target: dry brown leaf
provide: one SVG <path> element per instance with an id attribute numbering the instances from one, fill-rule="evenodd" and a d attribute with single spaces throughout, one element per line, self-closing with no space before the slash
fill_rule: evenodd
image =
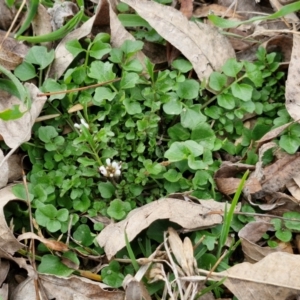
<path id="1" fill-rule="evenodd" d="M 125 241 L 124 234 L 126 230 L 129 242 L 131 241 L 143 230 L 151 225 L 154 221 L 162 219 L 167 219 L 180 225 L 186 232 L 196 230 L 196 229 L 210 227 L 222 223 L 222 217 L 217 214 L 205 215 L 212 211 L 224 211 L 225 207 L 225 203 L 220 203 L 213 200 L 199 200 L 199 204 L 171 198 L 163 198 L 133 210 L 129 213 L 126 219 L 117 223 L 106 226 L 96 238 L 100 246 L 104 247 L 106 255 L 109 259 L 125 246 Z"/>
<path id="2" fill-rule="evenodd" d="M 238 235 L 240 236 L 241 242 L 243 252 L 247 261 L 251 263 L 258 262 L 271 253 L 280 251 L 280 249 L 267 247 L 269 246 L 263 247 L 258 245 L 257 242 L 261 239 L 263 234 L 270 230 L 274 230 L 273 226 L 269 223 L 261 221 L 257 221 L 255 222 L 251 222 L 241 229 Z"/>
<path id="3" fill-rule="evenodd" d="M 30 139 L 31 135 L 31 129 L 36 119 L 40 113 L 42 109 L 47 98 L 45 97 L 40 97 L 36 96 L 41 92 L 34 84 L 25 83 L 25 87 L 29 90 L 32 101 L 31 109 L 27 112 L 20 118 L 16 120 L 4 121 L 0 119 L 0 132 L 7 146 L 11 148 L 15 148 L 22 144 Z M 4 101 L 4 98 L 0 103 L 0 111 L 10 108 L 14 105 L 20 105 L 20 110 L 22 111 L 26 110 L 25 106 L 20 102 L 20 100 L 13 96 L 12 96 Z"/>
<path id="4" fill-rule="evenodd" d="M 193 0 L 179 0 L 180 6 L 180 10 L 184 16 L 186 16 L 189 20 L 192 17 L 193 13 Z"/>
<path id="5" fill-rule="evenodd" d="M 255 166 L 239 163 L 233 163 L 228 161 L 224 161 L 220 167 L 216 172 L 214 178 L 219 191 L 227 195 L 234 194 L 236 191 L 240 183 L 241 179 L 237 178 L 236 179 L 236 175 L 240 173 L 244 173 L 247 170 L 253 170 Z M 253 183 L 248 182 L 245 187 L 246 189 L 247 185 L 247 184 L 252 185 Z"/>
<path id="6" fill-rule="evenodd" d="M 183 247 L 184 255 L 186 259 L 187 267 L 186 274 L 191 276 L 195 274 L 194 268 L 195 264 L 194 252 L 193 247 L 191 240 L 187 237 L 185 237 L 183 243 Z"/>
<path id="7" fill-rule="evenodd" d="M 220 70 L 228 58 L 234 58 L 235 54 L 233 49 L 228 40 L 214 28 L 206 24 L 191 22 L 179 11 L 173 8 L 152 1 L 142 0 L 138 1 L 130 0 L 124 0 L 124 2 L 136 10 L 137 13 L 144 19 L 166 40 L 179 50 L 192 64 L 200 80 L 207 79 L 212 72 L 216 70 Z"/>
<path id="8" fill-rule="evenodd" d="M 300 204 L 300 176 L 299 174 L 295 176 L 286 184 L 286 187 L 294 198 L 298 200 L 297 202 Z"/>
<path id="9" fill-rule="evenodd" d="M 51 18 L 45 7 L 41 4 L 39 4 L 37 12 L 35 17 L 32 22 L 32 27 L 34 34 L 38 36 L 40 35 L 44 35 L 52 32 L 51 19 Z M 45 46 L 50 50 L 51 45 L 52 47 L 52 42 L 46 42 L 41 44 Z M 64 3 L 68 5 L 69 2 Z"/>
<path id="10" fill-rule="evenodd" d="M 228 36 L 228 40 L 229 40 L 233 48 L 234 49 L 240 51 L 247 49 L 253 45 L 253 43 L 249 41 L 242 39 L 245 38 L 251 34 L 247 31 L 242 30 L 235 28 L 231 28 L 233 29 L 229 29 L 229 31 L 230 33 L 238 36 L 239 37 L 232 36 Z"/>
<path id="11" fill-rule="evenodd" d="M 25 45 L 18 42 L 14 39 L 10 37 L 5 38 L 4 42 L 3 40 L 5 36 L 6 32 L 2 31 L 0 31 L 0 64 L 4 67 L 9 70 L 14 70 L 18 65 L 22 63 L 23 59 L 28 51 L 29 48 Z M 1 9 L 0 12 L 2 12 Z M 1 3 L 0 6 L 1 8 Z"/>
<path id="12" fill-rule="evenodd" d="M 6 300 L 10 299 L 7 297 L 9 297 L 9 293 L 8 295 L 9 289 L 9 285 L 5 283 L 1 286 L 0 291 L 0 299 Z"/>
<path id="13" fill-rule="evenodd" d="M 295 121 L 299 122 L 300 118 L 300 86 L 299 82 L 300 66 L 300 36 L 297 34 L 293 34 L 293 45 L 291 59 L 289 67 L 287 80 L 286 83 L 286 89 L 285 93 L 286 99 L 286 108 L 290 115 Z"/>
<path id="14" fill-rule="evenodd" d="M 20 179 L 22 176 L 22 167 L 21 165 L 22 155 L 16 154 L 14 154 L 7 159 L 8 169 L 8 182 L 13 182 Z M 1 162 L 1 158 L 0 160 Z M 3 174 L 2 172 L 1 174 Z"/>
<path id="15" fill-rule="evenodd" d="M 85 278 L 74 276 L 69 277 L 65 278 L 49 275 L 39 274 L 39 280 L 41 284 L 42 284 L 47 296 L 47 299 L 66 300 L 113 300 L 124 300 L 124 292 L 116 290 L 114 291 L 109 291 L 105 289 L 110 288 L 104 284 L 95 282 L 91 280 Z M 36 299 L 35 289 L 33 277 L 28 277 L 25 281 L 18 285 L 11 296 L 13 300 L 29 300 Z"/>
<path id="16" fill-rule="evenodd" d="M 148 292 L 145 286 L 142 282 L 137 281 L 133 276 L 129 274 L 124 278 L 123 283 L 123 287 L 125 290 L 125 297 L 126 299 L 135 300 L 140 300 L 142 299 L 147 300 L 151 300 L 151 297 Z"/>
<path id="17" fill-rule="evenodd" d="M 63 2 L 58 1 L 54 3 L 53 7 L 52 7 L 48 9 L 48 13 L 50 16 L 52 28 L 53 32 L 54 31 L 62 27 L 67 20 L 72 17 L 76 14 L 78 10 L 78 6 L 74 3 L 70 1 L 64 2 Z"/>
<path id="18" fill-rule="evenodd" d="M 10 37 L 6 37 L 7 32 L 5 31 L 0 30 L 0 43 L 2 43 L 2 47 L 8 51 L 12 52 L 16 54 L 22 58 L 24 58 L 29 50 L 29 47 L 24 44 L 19 42 L 15 39 Z M 4 38 L 4 42 L 3 40 Z"/>
<path id="19" fill-rule="evenodd" d="M 0 164 L 1 164 L 0 169 L 1 176 L 0 177 L 0 188 L 5 187 L 7 185 L 8 181 L 9 173 L 8 163 L 6 160 L 2 165 L 1 162 L 4 160 L 4 155 L 1 149 L 0 150 Z"/>
<path id="20" fill-rule="evenodd" d="M 261 180 L 262 190 L 254 194 L 254 198 L 260 198 L 268 194 L 272 195 L 271 194 L 275 192 L 279 191 L 286 186 L 290 179 L 298 175 L 300 164 L 300 153 L 297 153 L 293 155 L 288 155 L 278 160 L 274 163 L 268 166 L 263 169 L 264 178 Z"/>
<path id="21" fill-rule="evenodd" d="M 12 193 L 12 186 L 8 186 L 0 190 L 1 207 L 0 210 L 0 247 L 2 251 L 6 251 L 8 253 L 12 255 L 17 251 L 23 247 L 24 245 L 17 241 L 13 234 L 7 225 L 5 218 L 3 208 L 4 210 L 4 207 L 9 201 L 16 200 L 16 196 Z"/>
<path id="22" fill-rule="evenodd" d="M 8 30 L 11 25 L 15 15 L 15 8 L 14 4 L 12 8 L 10 8 L 6 5 L 6 1 L 0 1 L 0 10 L 1 14 L 0 23 L 0 29 L 4 30 Z"/>
<path id="23" fill-rule="evenodd" d="M 178 264 L 187 275 L 189 275 L 191 274 L 187 274 L 188 270 L 188 266 L 186 258 L 184 251 L 182 240 L 180 238 L 178 234 L 172 227 L 168 228 L 168 235 L 169 233 L 168 241 L 170 245 L 170 248 L 175 257 L 176 260 Z"/>
<path id="24" fill-rule="evenodd" d="M 1 286 L 6 278 L 10 268 L 10 264 L 9 261 L 8 261 L 4 259 L 0 259 L 0 286 Z"/>
<path id="25" fill-rule="evenodd" d="M 0 62 L 1 66 L 9 70 L 14 70 L 18 65 L 22 63 L 23 59 L 19 56 L 7 50 L 2 47 L 0 51 Z"/>
<path id="26" fill-rule="evenodd" d="M 31 232 L 27 232 L 27 233 L 22 234 L 19 236 L 18 237 L 18 241 L 21 241 L 25 239 L 36 239 L 45 244 L 45 246 L 52 250 L 64 252 L 69 250 L 68 246 L 65 244 L 59 241 L 52 240 L 46 239 L 37 235 L 36 234 Z"/>
<path id="27" fill-rule="evenodd" d="M 254 264 L 246 262 L 238 264 L 218 274 L 227 277 L 223 284 L 240 300 L 255 300 L 259 299 L 268 300 L 297 299 L 297 297 L 300 293 L 300 283 L 299 279 L 300 275 L 300 259 L 299 255 L 294 255 L 282 252 L 276 252 L 268 255 L 260 261 Z"/>
<path id="28" fill-rule="evenodd" d="M 231 195 L 235 193 L 241 181 L 241 179 L 237 178 L 215 178 L 215 181 L 219 191 L 224 194 L 227 195 Z"/>
<path id="29" fill-rule="evenodd" d="M 0 190 L 1 207 L 0 208 L 0 258 L 4 258 L 13 261 L 18 264 L 20 268 L 26 269 L 29 274 L 32 274 L 32 267 L 26 263 L 25 259 L 21 257 L 13 257 L 16 251 L 17 251 L 25 246 L 19 242 L 14 236 L 7 224 L 5 220 L 4 210 L 3 210 L 5 206 L 9 201 L 16 200 L 16 198 L 12 192 L 12 186 L 8 186 Z"/>
<path id="30" fill-rule="evenodd" d="M 287 123 L 271 130 L 269 131 L 262 137 L 258 140 L 256 142 L 257 146 L 260 147 L 260 145 L 269 141 L 277 137 L 287 128 L 292 124 L 295 122 L 290 122 L 288 123 Z"/>

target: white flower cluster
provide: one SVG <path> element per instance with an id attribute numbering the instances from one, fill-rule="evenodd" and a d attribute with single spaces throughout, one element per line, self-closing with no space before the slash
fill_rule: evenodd
<path id="1" fill-rule="evenodd" d="M 81 132 L 81 126 L 85 126 L 88 130 L 89 128 L 89 126 L 87 122 L 82 118 L 80 120 L 81 124 L 75 123 L 74 126 L 75 127 L 79 129 Z"/>
<path id="2" fill-rule="evenodd" d="M 103 166 L 99 167 L 99 171 L 102 172 L 100 173 L 106 177 L 119 177 L 121 174 L 121 161 L 120 163 L 113 161 L 112 163 L 110 158 L 106 159 L 106 166 Z"/>

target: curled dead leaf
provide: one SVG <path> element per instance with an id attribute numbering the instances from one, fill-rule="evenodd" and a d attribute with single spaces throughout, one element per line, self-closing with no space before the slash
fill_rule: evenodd
<path id="1" fill-rule="evenodd" d="M 30 232 L 26 232 L 28 233 L 24 233 L 19 236 L 18 237 L 18 241 L 21 241 L 25 239 L 34 239 L 38 240 L 44 244 L 50 249 L 55 251 L 59 251 L 64 252 L 69 250 L 68 246 L 62 242 L 53 240 L 50 240 L 39 236 L 34 233 Z"/>
<path id="2" fill-rule="evenodd" d="M 300 93 L 299 77 L 300 69 L 300 36 L 297 34 L 293 34 L 293 45 L 291 58 L 286 85 L 286 89 L 285 93 L 286 99 L 286 108 L 290 115 L 295 121 L 300 122 Z"/>
<path id="3" fill-rule="evenodd" d="M 21 118 L 15 120 L 5 121 L 0 119 L 0 134 L 2 135 L 7 146 L 11 148 L 15 148 L 25 142 L 29 140 L 31 136 L 31 130 L 34 123 L 41 111 L 47 98 L 45 97 L 40 97 L 36 96 L 41 92 L 34 84 L 25 83 L 25 87 L 29 90 L 32 101 L 31 109 L 25 113 Z M 1 101 L 0 106 L 1 111 L 12 107 L 12 105 L 20 105 L 20 110 L 23 111 L 27 109 L 20 101 L 20 100 L 13 96 L 11 96 L 5 101 Z"/>
<path id="4" fill-rule="evenodd" d="M 218 214 L 208 214 L 213 211 L 225 211 L 225 203 L 220 203 L 213 200 L 198 200 L 200 204 L 171 198 L 164 198 L 159 200 L 158 200 L 135 209 L 130 212 L 125 220 L 109 225 L 103 229 L 96 239 L 100 246 L 104 248 L 106 254 L 109 259 L 125 246 L 124 232 L 126 231 L 130 243 L 140 232 L 151 225 L 156 220 L 166 219 L 178 224 L 182 227 L 185 232 L 191 231 L 202 228 L 213 226 L 222 222 L 222 216 Z"/>

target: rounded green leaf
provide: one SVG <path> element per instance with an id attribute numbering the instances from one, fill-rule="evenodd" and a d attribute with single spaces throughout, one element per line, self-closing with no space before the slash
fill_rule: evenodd
<path id="1" fill-rule="evenodd" d="M 232 77 L 236 77 L 238 73 L 242 70 L 243 66 L 243 63 L 241 62 L 237 62 L 236 59 L 232 58 L 229 58 L 225 63 L 222 68 L 222 72 L 223 71 L 225 75 Z"/>
<path id="2" fill-rule="evenodd" d="M 102 59 L 104 55 L 109 54 L 111 50 L 111 46 L 109 44 L 105 43 L 104 44 L 101 40 L 97 40 L 99 41 L 94 42 L 89 52 L 89 55 L 94 58 L 98 59 Z"/>
<path id="3" fill-rule="evenodd" d="M 176 124 L 168 129 L 168 134 L 172 140 L 177 141 L 182 141 L 186 140 L 190 138 L 190 134 L 189 130 L 185 128 L 179 123 Z"/>
<path id="4" fill-rule="evenodd" d="M 127 40 L 121 45 L 121 49 L 125 54 L 128 57 L 132 56 L 135 53 L 143 49 L 143 47 L 144 43 L 141 41 L 137 41 Z"/>
<path id="5" fill-rule="evenodd" d="M 115 191 L 115 188 L 113 184 L 109 182 L 99 182 L 98 185 L 98 189 L 100 193 L 103 198 L 107 199 L 112 197 Z"/>
<path id="6" fill-rule="evenodd" d="M 73 234 L 73 238 L 84 246 L 89 246 L 93 243 L 94 239 L 94 236 L 92 236 L 90 230 L 89 226 L 85 224 L 80 224 L 82 225 L 79 225 Z"/>
<path id="7" fill-rule="evenodd" d="M 36 73 L 35 67 L 32 64 L 25 61 L 24 62 L 15 68 L 14 73 L 20 80 L 25 81 L 29 80 L 37 76 Z"/>
<path id="8" fill-rule="evenodd" d="M 222 93 L 217 96 L 217 101 L 219 105 L 220 106 L 222 107 L 230 110 L 234 108 L 235 106 L 235 99 L 232 94 Z"/>
<path id="9" fill-rule="evenodd" d="M 63 222 L 67 221 L 69 216 L 69 211 L 65 208 L 61 208 L 63 209 L 59 209 L 57 213 L 56 217 L 59 221 Z"/>
<path id="10" fill-rule="evenodd" d="M 115 63 L 122 63 L 123 57 L 123 53 L 121 49 L 117 48 L 113 48 L 110 53 L 109 60 Z"/>
<path id="11" fill-rule="evenodd" d="M 171 99 L 171 100 L 163 105 L 163 109 L 166 114 L 173 115 L 179 115 L 182 111 L 182 103 L 179 101 L 175 99 Z"/>
<path id="12" fill-rule="evenodd" d="M 110 88 L 106 87 L 99 87 L 95 89 L 95 93 L 93 99 L 93 103 L 97 105 L 98 104 L 102 104 L 103 100 L 105 100 L 112 101 L 115 97 L 117 93 L 112 91 Z"/>
<path id="13" fill-rule="evenodd" d="M 178 83 L 177 90 L 178 91 L 176 91 L 179 97 L 185 99 L 194 99 L 198 97 L 199 93 L 200 86 L 198 82 L 196 80 L 190 79 L 188 79 L 183 82 Z"/>
<path id="14" fill-rule="evenodd" d="M 52 274 L 54 275 L 66 277 L 71 275 L 72 274 L 74 270 L 69 268 L 64 264 L 61 262 L 59 257 L 49 254 L 47 254 L 42 257 L 40 265 L 38 267 L 38 272 L 48 274 Z"/>
<path id="15" fill-rule="evenodd" d="M 103 282 L 108 285 L 112 287 L 117 288 L 121 287 L 124 279 L 124 275 L 121 273 L 120 268 L 120 264 L 115 261 L 111 261 L 108 266 L 103 268 L 101 272 L 101 276 L 103 277 Z"/>
<path id="16" fill-rule="evenodd" d="M 51 219 L 54 219 L 57 215 L 57 210 L 52 204 L 48 204 L 38 208 L 37 210 L 38 210 L 45 216 Z"/>
<path id="17" fill-rule="evenodd" d="M 213 119 L 218 119 L 223 112 L 223 109 L 221 107 L 214 105 L 213 105 L 209 107 L 206 107 L 204 111 L 206 115 Z"/>
<path id="18" fill-rule="evenodd" d="M 170 162 L 174 162 L 183 160 L 188 159 L 189 155 L 192 154 L 196 157 L 197 156 L 201 155 L 203 152 L 203 147 L 194 141 L 188 140 L 190 141 L 180 142 L 174 142 L 169 149 L 165 152 L 165 156 Z"/>
<path id="19" fill-rule="evenodd" d="M 300 145 L 300 138 L 294 135 L 288 134 L 286 134 L 281 136 L 279 142 L 279 146 L 288 153 L 290 154 L 294 154 L 298 149 Z"/>
<path id="20" fill-rule="evenodd" d="M 245 63 L 246 73 L 247 77 L 254 83 L 255 87 L 261 87 L 263 83 L 263 80 L 262 73 L 258 66 L 252 63 L 246 61 Z"/>
<path id="21" fill-rule="evenodd" d="M 44 81 L 42 88 L 44 92 L 54 92 L 63 91 L 67 89 L 65 84 L 61 84 L 56 81 L 56 80 L 49 78 Z M 60 93 L 62 94 L 52 95 L 50 96 L 49 100 L 59 99 L 63 99 L 65 96 L 65 94 L 64 93 Z"/>
<path id="22" fill-rule="evenodd" d="M 181 125 L 186 128 L 193 129 L 197 127 L 198 125 L 199 124 L 206 121 L 206 116 L 202 114 L 202 113 L 200 110 L 200 106 L 196 105 L 192 106 L 194 107 L 188 108 L 184 108 L 181 113 L 180 115 L 181 117 Z"/>
<path id="23" fill-rule="evenodd" d="M 98 80 L 98 82 L 106 82 L 115 79 L 116 75 L 113 71 L 113 69 L 114 65 L 112 63 L 99 61 L 95 61 L 91 63 L 88 74 L 89 77 Z"/>
<path id="24" fill-rule="evenodd" d="M 181 177 L 182 179 L 182 174 L 178 172 L 174 169 L 170 169 L 165 173 L 164 173 L 163 177 L 170 182 L 177 182 Z"/>
<path id="25" fill-rule="evenodd" d="M 41 126 L 38 130 L 38 135 L 40 140 L 46 143 L 50 142 L 54 137 L 58 136 L 58 134 L 56 130 L 53 126 Z"/>
<path id="26" fill-rule="evenodd" d="M 46 47 L 42 46 L 33 46 L 28 52 L 25 58 L 25 61 L 30 63 L 33 64 L 39 65 L 41 69 L 43 69 L 47 67 L 54 59 L 55 55 L 54 49 L 52 49 L 48 52 Z"/>
<path id="27" fill-rule="evenodd" d="M 177 59 L 172 62 L 172 67 L 178 70 L 182 73 L 184 73 L 188 72 L 193 69 L 193 67 L 192 65 L 188 60 L 184 59 Z"/>
<path id="28" fill-rule="evenodd" d="M 291 219 L 286 221 L 285 220 L 285 225 L 288 229 L 293 230 L 295 230 L 300 231 L 300 213 L 298 212 L 287 212 L 283 214 L 283 217 L 286 218 Z"/>
<path id="29" fill-rule="evenodd" d="M 239 83 L 235 83 L 231 85 L 231 89 L 233 96 L 240 99 L 244 101 L 248 101 L 251 100 L 252 97 L 253 87 L 247 84 Z"/>
<path id="30" fill-rule="evenodd" d="M 142 112 L 142 108 L 139 102 L 136 101 L 128 98 L 127 98 L 123 101 L 126 110 L 129 115 L 133 115 L 140 114 Z"/>
<path id="31" fill-rule="evenodd" d="M 252 132 L 252 139 L 256 141 L 263 137 L 266 133 L 270 131 L 272 126 L 271 125 L 263 124 L 256 124 L 253 129 Z"/>
<path id="32" fill-rule="evenodd" d="M 213 131 L 208 123 L 201 123 L 194 129 L 193 130 L 191 134 L 191 139 L 198 142 L 201 145 L 205 148 L 209 149 L 213 149 L 214 148 L 214 144 L 216 137 L 214 131 Z"/>
<path id="33" fill-rule="evenodd" d="M 118 199 L 116 199 L 111 202 L 107 210 L 108 215 L 113 218 L 117 220 L 120 220 L 124 218 L 126 214 L 125 208 L 124 206 L 124 202 Z"/>
<path id="34" fill-rule="evenodd" d="M 46 223 L 46 227 L 48 231 L 53 233 L 59 231 L 61 228 L 61 223 L 57 220 L 48 220 L 47 225 Z"/>
<path id="35" fill-rule="evenodd" d="M 200 186 L 206 185 L 209 179 L 211 179 L 211 176 L 207 171 L 203 170 L 198 170 L 195 174 L 193 179 L 192 181 L 194 190 L 195 189 L 196 189 Z"/>
<path id="36" fill-rule="evenodd" d="M 292 235 L 291 231 L 283 229 L 279 229 L 281 230 L 276 231 L 275 235 L 277 238 L 283 242 L 288 242 L 292 239 Z"/>
<path id="37" fill-rule="evenodd" d="M 188 165 L 191 169 L 196 170 L 207 169 L 208 165 L 201 159 L 196 159 L 194 155 L 192 155 L 192 154 L 188 156 Z"/>
<path id="38" fill-rule="evenodd" d="M 72 53 L 73 57 L 75 57 L 80 53 L 84 51 L 85 51 L 82 47 L 80 43 L 77 39 L 76 39 L 66 42 L 65 46 L 67 50 L 71 53 Z"/>
<path id="39" fill-rule="evenodd" d="M 136 73 L 123 72 L 122 77 L 120 83 L 120 89 L 127 89 L 135 87 L 139 79 L 139 75 Z"/>
<path id="40" fill-rule="evenodd" d="M 123 68 L 125 71 L 142 72 L 143 70 L 143 65 L 136 59 L 132 59 L 134 60 L 131 60 L 124 65 L 123 64 Z"/>
<path id="41" fill-rule="evenodd" d="M 209 79 L 209 85 L 213 90 L 217 91 L 221 91 L 226 85 L 227 81 L 227 77 L 225 75 L 218 72 L 212 72 Z"/>

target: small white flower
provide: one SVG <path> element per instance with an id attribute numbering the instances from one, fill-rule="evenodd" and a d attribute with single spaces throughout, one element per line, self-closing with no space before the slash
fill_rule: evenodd
<path id="1" fill-rule="evenodd" d="M 115 161 L 113 161 L 111 165 L 113 168 L 118 169 L 118 163 Z"/>
<path id="2" fill-rule="evenodd" d="M 80 129 L 80 126 L 77 122 L 76 124 L 75 122 L 74 127 Z"/>
<path id="3" fill-rule="evenodd" d="M 100 166 L 99 169 L 99 170 L 104 176 L 108 176 L 107 170 L 104 166 Z"/>
<path id="4" fill-rule="evenodd" d="M 82 118 L 83 119 L 80 119 L 81 124 L 87 128 L 88 130 L 89 128 L 89 126 L 87 122 Z"/>
<path id="5" fill-rule="evenodd" d="M 112 177 L 117 177 L 121 176 L 121 162 L 112 161 L 114 162 L 112 162 L 110 158 L 107 158 L 106 161 L 106 166 L 101 166 L 99 169 L 99 170 L 105 177 L 109 177 L 114 178 Z"/>

